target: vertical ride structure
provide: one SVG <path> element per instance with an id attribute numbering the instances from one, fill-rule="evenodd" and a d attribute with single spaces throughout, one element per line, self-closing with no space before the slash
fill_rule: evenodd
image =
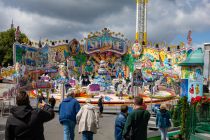
<path id="1" fill-rule="evenodd" d="M 148 0 L 136 0 L 136 41 L 140 42 L 138 43 L 143 43 L 143 41 L 146 45 L 147 41 L 147 8 Z"/>

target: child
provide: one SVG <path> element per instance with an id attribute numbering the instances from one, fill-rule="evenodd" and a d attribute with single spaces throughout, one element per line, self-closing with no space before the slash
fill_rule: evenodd
<path id="1" fill-rule="evenodd" d="M 116 117 L 115 124 L 115 140 L 123 140 L 122 131 L 123 133 L 124 126 L 127 118 L 128 112 L 128 106 L 126 105 L 122 105 L 121 107 L 121 111 L 119 115 Z"/>

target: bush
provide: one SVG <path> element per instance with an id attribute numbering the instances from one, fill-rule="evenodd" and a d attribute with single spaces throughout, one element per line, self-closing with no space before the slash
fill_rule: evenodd
<path id="1" fill-rule="evenodd" d="M 174 106 L 171 112 L 173 126 L 176 127 L 180 126 L 181 124 L 181 120 L 180 122 L 181 118 L 181 114 L 180 116 L 181 108 L 182 103 L 181 105 L 181 100 L 179 100 L 176 106 Z"/>

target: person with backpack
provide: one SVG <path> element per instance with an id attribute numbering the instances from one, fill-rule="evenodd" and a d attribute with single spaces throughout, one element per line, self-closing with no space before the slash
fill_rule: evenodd
<path id="1" fill-rule="evenodd" d="M 160 109 L 161 110 L 157 111 L 156 124 L 156 125 L 159 129 L 161 133 L 161 140 L 168 140 L 167 135 L 168 128 L 171 127 L 170 116 L 169 110 L 168 112 L 166 108 L 167 108 L 165 104 L 161 104 Z"/>
<path id="2" fill-rule="evenodd" d="M 128 106 L 126 105 L 122 105 L 121 107 L 121 111 L 117 117 L 116 116 L 115 125 L 115 140 L 123 140 L 123 136 L 122 134 L 124 127 L 127 117 L 128 113 Z"/>
<path id="3" fill-rule="evenodd" d="M 5 140 L 45 140 L 44 135 L 44 129 L 43 124 L 53 119 L 54 117 L 54 112 L 49 105 L 45 104 L 46 103 L 42 101 L 41 108 L 33 109 L 30 104 L 29 97 L 25 91 L 20 91 L 17 96 L 16 98 L 16 102 L 17 106 L 13 107 L 11 110 L 11 114 L 8 118 L 6 123 L 5 134 Z"/>
<path id="4" fill-rule="evenodd" d="M 79 133 L 82 133 L 82 140 L 93 140 L 93 134 L 96 134 L 97 132 L 98 127 L 99 129 L 99 120 L 98 111 L 95 106 L 94 107 L 91 103 L 91 101 L 92 100 L 88 99 L 87 98 L 86 103 L 84 106 L 82 106 L 76 117 L 77 119 L 78 129 Z"/>
<path id="5" fill-rule="evenodd" d="M 134 140 L 139 140 L 139 139 L 143 140 L 147 140 L 147 130 L 148 122 L 150 118 L 150 114 L 146 109 L 145 111 L 145 106 L 143 106 L 143 98 L 136 96 L 134 99 L 134 110 L 130 113 L 129 114 L 127 118 L 123 132 L 123 136 L 125 139 Z"/>

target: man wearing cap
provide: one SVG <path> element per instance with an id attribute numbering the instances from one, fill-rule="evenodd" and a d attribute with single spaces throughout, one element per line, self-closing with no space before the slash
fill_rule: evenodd
<path id="1" fill-rule="evenodd" d="M 64 140 L 74 140 L 74 131 L 76 123 L 76 116 L 80 109 L 80 105 L 78 101 L 74 98 L 74 94 L 75 95 L 73 90 L 70 90 L 67 95 L 67 98 L 63 100 L 59 107 L 59 120 L 62 125 L 63 125 L 64 129 Z"/>

